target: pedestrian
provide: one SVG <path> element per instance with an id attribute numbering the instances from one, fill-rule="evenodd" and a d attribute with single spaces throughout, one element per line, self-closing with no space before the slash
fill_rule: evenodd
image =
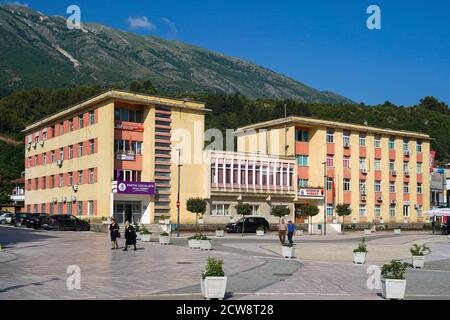
<path id="1" fill-rule="evenodd" d="M 432 224 L 432 232 L 434 236 L 435 233 L 435 229 L 436 231 L 435 226 L 436 226 L 435 217 L 432 217 L 431 226 Z"/>
<path id="2" fill-rule="evenodd" d="M 288 235 L 288 240 L 290 245 L 294 244 L 293 243 L 293 237 L 295 230 L 295 224 L 290 220 L 288 223 L 287 227 Z"/>
<path id="3" fill-rule="evenodd" d="M 280 220 L 279 229 L 279 239 L 282 244 L 284 244 L 286 240 L 287 226 L 286 221 L 284 218 Z"/>
<path id="4" fill-rule="evenodd" d="M 137 250 L 136 245 L 136 240 L 137 236 L 134 227 L 130 225 L 129 221 L 126 221 L 125 224 L 125 238 L 126 242 L 125 243 L 125 247 L 123 250 L 123 251 L 127 251 L 128 249 L 127 250 L 128 245 L 133 245 L 135 251 Z"/>
<path id="5" fill-rule="evenodd" d="M 115 219 L 113 219 L 115 218 L 111 219 L 111 223 L 109 227 L 109 230 L 112 247 L 111 248 L 112 250 L 116 249 L 120 249 L 119 248 L 117 241 L 117 237 L 118 239 L 120 236 L 120 228 Z"/>

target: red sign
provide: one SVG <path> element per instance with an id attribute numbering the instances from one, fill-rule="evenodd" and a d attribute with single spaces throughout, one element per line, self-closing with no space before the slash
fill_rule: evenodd
<path id="1" fill-rule="evenodd" d="M 301 188 L 300 190 L 299 188 L 298 194 L 300 197 L 309 198 L 322 199 L 324 196 L 324 191 L 323 189 L 309 188 Z"/>

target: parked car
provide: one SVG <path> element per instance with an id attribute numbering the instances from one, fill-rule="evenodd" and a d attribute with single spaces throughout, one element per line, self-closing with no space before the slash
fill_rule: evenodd
<path id="1" fill-rule="evenodd" d="M 37 214 L 33 214 L 26 222 L 26 227 L 29 228 L 37 229 L 41 228 L 42 222 L 42 221 L 44 218 L 49 216 L 48 214 L 38 213 Z"/>
<path id="2" fill-rule="evenodd" d="M 0 214 L 0 224 L 11 224 L 11 223 L 13 219 L 14 215 L 13 213 L 5 212 Z"/>
<path id="3" fill-rule="evenodd" d="M 41 228 L 48 230 L 54 230 L 63 231 L 67 230 L 78 231 L 89 231 L 90 227 L 89 223 L 78 218 L 72 215 L 56 214 L 58 215 L 52 215 L 42 218 Z"/>
<path id="4" fill-rule="evenodd" d="M 16 227 L 26 226 L 27 223 L 30 218 L 32 218 L 32 214 L 30 213 L 16 213 L 13 219 L 12 224 Z"/>
<path id="5" fill-rule="evenodd" d="M 269 229 L 269 223 L 264 217 L 256 216 L 247 216 L 249 217 L 242 218 L 236 222 L 227 224 L 226 229 L 227 233 L 234 233 L 234 232 L 238 233 L 242 232 L 242 227 L 244 227 L 244 232 L 247 233 L 255 233 L 258 227 L 262 226 L 263 228 L 266 233 Z"/>

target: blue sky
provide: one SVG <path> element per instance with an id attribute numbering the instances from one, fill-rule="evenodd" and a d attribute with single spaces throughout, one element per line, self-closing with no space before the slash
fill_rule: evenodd
<path id="1" fill-rule="evenodd" d="M 343 95 L 355 101 L 370 104 L 382 103 L 387 100 L 400 105 L 413 105 L 426 95 L 433 95 L 450 105 L 450 0 L 409 1 L 405 0 L 348 0 L 274 1 L 200 0 L 182 1 L 160 0 L 143 1 L 135 0 L 119 1 L 97 0 L 55 0 L 51 1 L 33 0 L 22 0 L 29 6 L 49 15 L 65 15 L 67 5 L 76 4 L 81 8 L 82 22 L 97 22 L 113 27 L 145 35 L 157 35 L 165 38 L 174 39 L 247 60 L 284 74 L 320 90 L 329 90 Z M 366 26 L 367 6 L 377 4 L 381 9 L 381 30 L 369 30 Z"/>

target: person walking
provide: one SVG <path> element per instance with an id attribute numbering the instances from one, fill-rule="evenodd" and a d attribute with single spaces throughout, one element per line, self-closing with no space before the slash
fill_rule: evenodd
<path id="1" fill-rule="evenodd" d="M 279 239 L 282 244 L 284 244 L 286 240 L 287 226 L 285 218 L 281 219 L 279 226 Z"/>
<path id="2" fill-rule="evenodd" d="M 287 227 L 288 237 L 288 241 L 291 246 L 293 243 L 293 237 L 295 230 L 295 224 L 290 220 L 288 223 Z"/>
<path id="3" fill-rule="evenodd" d="M 120 228 L 115 219 L 113 219 L 115 218 L 111 219 L 111 223 L 109 226 L 109 230 L 111 242 L 112 245 L 111 250 L 118 249 L 119 249 L 118 243 L 117 242 L 117 238 L 121 237 L 120 236 Z"/>
<path id="4" fill-rule="evenodd" d="M 435 228 L 436 224 L 435 217 L 433 217 L 431 222 L 432 228 L 432 234 L 434 235 L 436 230 Z"/>
<path id="5" fill-rule="evenodd" d="M 127 251 L 128 249 L 128 245 L 133 245 L 135 251 L 137 250 L 136 245 L 136 240 L 137 236 L 134 227 L 130 225 L 129 221 L 126 221 L 125 224 L 125 238 L 126 242 L 125 243 L 125 247 L 123 250 L 123 251 Z"/>

